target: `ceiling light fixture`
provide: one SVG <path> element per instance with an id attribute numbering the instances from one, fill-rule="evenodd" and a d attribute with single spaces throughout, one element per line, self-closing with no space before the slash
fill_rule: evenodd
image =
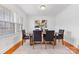
<path id="1" fill-rule="evenodd" d="M 40 8 L 41 10 L 45 10 L 46 8 L 46 6 L 45 5 L 41 5 Z"/>

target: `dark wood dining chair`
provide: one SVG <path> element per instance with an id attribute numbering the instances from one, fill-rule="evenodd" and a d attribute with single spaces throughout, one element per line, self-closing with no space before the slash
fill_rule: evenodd
<path id="1" fill-rule="evenodd" d="M 64 36 L 64 30 L 60 29 L 56 36 L 56 40 L 57 38 L 60 42 L 61 39 L 63 45 L 65 43 L 63 42 Z"/>
<path id="2" fill-rule="evenodd" d="M 29 38 L 28 34 L 27 36 L 25 30 L 22 30 L 22 46 L 24 41 L 25 42 L 26 39 L 30 39 Z"/>
<path id="3" fill-rule="evenodd" d="M 44 33 L 44 38 L 45 47 L 46 49 L 46 45 L 49 43 L 50 45 L 51 43 L 54 49 L 55 38 L 54 40 L 54 31 L 53 30 L 49 30 L 45 32 L 47 33 L 45 35 Z"/>
<path id="4" fill-rule="evenodd" d="M 42 44 L 42 31 L 38 30 L 34 30 L 33 33 L 33 47 L 34 49 L 34 45 L 40 43 Z"/>

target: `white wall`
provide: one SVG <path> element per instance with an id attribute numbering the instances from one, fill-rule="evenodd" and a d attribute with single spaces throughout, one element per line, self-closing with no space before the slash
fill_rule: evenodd
<path id="1" fill-rule="evenodd" d="M 70 42 L 72 44 L 77 47 L 79 47 L 79 25 L 78 27 L 79 23 L 79 5 L 71 5 L 61 13 L 60 14 L 56 16 L 56 30 L 60 29 L 62 29 L 60 28 L 65 29 L 65 37 L 64 37 L 66 41 Z"/>
<path id="2" fill-rule="evenodd" d="M 29 16 L 27 15 L 25 19 L 23 21 L 23 29 L 27 30 L 26 31 L 26 33 L 27 33 L 29 29 L 28 30 L 29 26 Z"/>
<path id="3" fill-rule="evenodd" d="M 47 28 L 50 30 L 54 30 L 55 28 L 55 17 L 51 16 L 30 16 L 29 19 L 28 31 L 31 32 L 35 29 L 34 26 L 35 22 L 34 24 L 35 20 L 43 20 L 41 19 L 47 20 Z"/>

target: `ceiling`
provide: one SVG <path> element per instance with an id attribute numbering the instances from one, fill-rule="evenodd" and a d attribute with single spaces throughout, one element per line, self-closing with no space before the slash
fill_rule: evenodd
<path id="1" fill-rule="evenodd" d="M 48 15 L 46 16 L 50 15 L 55 16 L 61 12 L 70 5 L 66 4 L 48 4 L 46 5 L 45 3 L 46 9 L 45 10 L 41 10 L 40 8 L 41 4 L 19 4 L 18 7 L 19 7 L 23 10 L 25 10 L 23 11 L 29 15 L 37 15 L 44 16 Z"/>

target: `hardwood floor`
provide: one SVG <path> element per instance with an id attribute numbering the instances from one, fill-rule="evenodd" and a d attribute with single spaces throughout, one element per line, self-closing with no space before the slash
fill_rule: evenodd
<path id="1" fill-rule="evenodd" d="M 64 45 L 74 52 L 74 53 L 79 54 L 79 48 L 77 48 L 71 44 L 65 41 L 64 40 Z"/>
<path id="2" fill-rule="evenodd" d="M 20 46 L 17 50 L 12 53 L 15 54 L 74 54 L 72 51 L 63 45 L 62 44 L 62 43 L 57 41 L 57 45 L 53 48 L 52 45 L 48 44 L 47 43 L 47 48 L 45 50 L 45 44 L 39 45 L 41 44 L 36 44 L 34 49 L 33 46 L 30 45 L 30 41 L 29 40 L 25 40 L 27 41 L 22 45 L 24 46 Z"/>
<path id="3" fill-rule="evenodd" d="M 15 52 L 16 53 L 17 48 L 18 48 L 22 45 L 22 41 L 19 42 L 10 49 L 3 54 L 11 54 Z M 79 54 L 79 49 L 75 47 L 71 44 L 65 41 L 64 42 L 64 46 L 65 46 L 74 52 L 74 53 Z M 26 43 L 26 42 L 25 41 L 25 43 Z M 27 43 L 27 45 L 28 45 L 28 44 Z M 27 48 L 28 50 L 28 47 Z M 18 53 L 18 52 L 17 51 L 17 53 Z"/>
<path id="4" fill-rule="evenodd" d="M 11 54 L 18 48 L 22 45 L 22 41 L 19 42 L 12 47 L 3 54 Z"/>

